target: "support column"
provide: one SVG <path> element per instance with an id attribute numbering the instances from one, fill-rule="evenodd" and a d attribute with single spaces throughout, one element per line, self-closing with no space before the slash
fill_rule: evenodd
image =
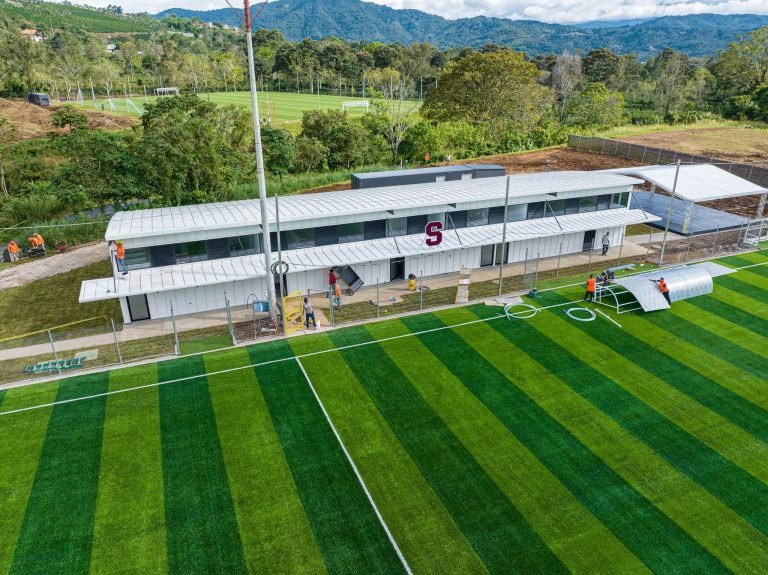
<path id="1" fill-rule="evenodd" d="M 686 206 L 686 210 L 682 227 L 682 233 L 685 234 L 687 233 L 692 213 L 692 209 L 694 202 L 692 201 L 688 201 Z"/>

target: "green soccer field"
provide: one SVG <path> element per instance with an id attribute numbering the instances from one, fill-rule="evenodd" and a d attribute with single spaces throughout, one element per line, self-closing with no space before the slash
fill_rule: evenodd
<path id="1" fill-rule="evenodd" d="M 324 109 L 342 110 L 342 102 L 348 101 L 363 100 L 358 97 L 303 94 L 299 94 L 287 92 L 258 92 L 259 109 L 263 118 L 270 116 L 273 122 L 285 124 L 300 123 L 304 111 L 309 110 Z M 237 105 L 251 109 L 250 92 L 234 92 L 220 93 L 199 94 L 200 98 L 205 99 L 220 105 Z M 116 96 L 111 99 L 116 113 L 138 115 L 143 111 L 145 100 L 143 96 L 135 95 L 130 99 L 136 107 L 131 106 L 126 100 L 124 96 Z M 108 100 L 98 99 L 96 109 L 100 110 L 103 102 L 106 111 L 110 111 Z M 361 115 L 365 109 L 355 107 L 348 110 L 351 116 Z M 94 101 L 86 99 L 82 107 L 86 109 L 94 109 Z M 147 96 L 146 103 L 154 103 L 158 98 L 153 96 Z"/>
<path id="2" fill-rule="evenodd" d="M 573 321 L 558 304 L 582 298 L 580 286 L 545 293 L 533 303 L 544 308 L 531 319 L 506 318 L 497 307 L 475 305 L 127 369 L 0 391 L 0 573 L 256 573 L 621 573 L 768 573 L 768 264 L 768 251 L 719 260 L 741 270 L 715 279 L 715 293 L 674 304 L 671 311 L 618 315 L 603 308 L 620 327 L 600 316 L 592 322 Z"/>

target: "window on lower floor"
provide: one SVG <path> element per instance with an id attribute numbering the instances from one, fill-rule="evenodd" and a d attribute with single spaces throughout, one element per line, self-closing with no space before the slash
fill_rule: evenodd
<path id="1" fill-rule="evenodd" d="M 142 269 L 151 267 L 149 248 L 141 248 L 137 249 L 127 249 L 125 253 L 125 263 L 128 270 Z"/>
<path id="2" fill-rule="evenodd" d="M 290 230 L 286 232 L 287 245 L 287 249 L 297 249 L 313 247 L 315 246 L 315 230 L 311 228 L 304 229 Z"/>
<path id="3" fill-rule="evenodd" d="M 258 236 L 254 235 L 247 235 L 245 236 L 237 236 L 228 238 L 230 255 L 234 257 L 239 256 L 251 255 L 261 253 L 260 244 Z"/>
<path id="4" fill-rule="evenodd" d="M 207 260 L 207 249 L 205 241 L 195 241 L 193 242 L 186 242 L 174 245 L 174 249 L 177 263 L 187 263 Z"/>
<path id="5" fill-rule="evenodd" d="M 361 222 L 357 223 L 345 224 L 338 225 L 339 243 L 344 243 L 362 241 L 364 240 L 364 224 Z"/>

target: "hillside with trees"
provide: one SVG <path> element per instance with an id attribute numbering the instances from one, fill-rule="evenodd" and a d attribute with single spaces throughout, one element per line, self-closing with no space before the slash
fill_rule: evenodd
<path id="1" fill-rule="evenodd" d="M 609 48 L 533 55 L 490 44 L 479 50 L 468 48 L 441 50 L 427 42 L 408 45 L 345 41 L 335 38 L 289 42 L 278 31 L 260 30 L 253 34 L 259 89 L 285 93 L 331 94 L 372 101 L 371 111 L 353 117 L 339 110 L 309 110 L 289 130 L 265 122 L 263 137 L 271 192 L 290 193 L 344 179 L 352 170 L 377 169 L 406 162 L 410 165 L 451 157 L 456 160 L 562 144 L 570 133 L 594 133 L 627 124 L 692 124 L 705 119 L 768 120 L 768 30 L 767 26 L 744 35 L 710 59 L 696 59 L 668 47 L 643 62 L 634 54 L 618 54 Z M 58 96 L 50 124 L 58 129 L 43 137 L 20 141 L 20 130 L 11 116 L 0 124 L 0 227 L 45 221 L 112 206 L 173 205 L 254 197 L 256 193 L 250 122 L 246 107 L 214 105 L 205 93 L 239 91 L 247 87 L 244 34 L 222 28 L 198 29 L 192 21 L 176 19 L 176 25 L 197 30 L 187 34 L 155 33 L 114 39 L 115 51 L 106 51 L 103 37 L 71 28 L 52 31 L 47 40 L 37 43 L 22 35 L 18 24 L 0 20 L 0 97 L 23 97 L 30 91 L 44 91 Z M 140 125 L 121 131 L 106 131 L 87 121 L 73 105 L 79 86 L 89 92 L 92 81 L 97 96 L 177 85 L 185 95 L 146 104 Z M 97 237 L 104 231 L 95 225 L 89 230 Z"/>
<path id="2" fill-rule="evenodd" d="M 117 5 L 101 8 L 74 5 L 70 3 L 53 3 L 34 0 L 0 0 L 0 17 L 22 23 L 29 28 L 50 30 L 65 27 L 101 33 L 138 32 L 150 32 L 164 29 L 164 24 L 146 14 L 127 14 Z"/>
<path id="3" fill-rule="evenodd" d="M 581 26 L 550 24 L 538 21 L 480 17 L 451 20 L 416 10 L 399 10 L 360 0 L 280 0 L 266 5 L 259 15 L 259 26 L 279 30 L 290 41 L 300 41 L 306 38 L 319 39 L 330 36 L 356 41 L 411 44 L 427 41 L 441 49 L 469 47 L 480 48 L 487 44 L 496 44 L 531 54 L 586 51 L 605 46 L 620 54 L 635 53 L 642 59 L 655 54 L 667 46 L 696 58 L 708 56 L 725 47 L 740 34 L 768 24 L 768 16 L 750 15 L 724 15 L 708 14 L 666 17 L 606 28 L 586 28 Z M 162 11 L 155 16 L 161 18 L 171 15 L 239 26 L 240 18 L 229 8 L 207 11 L 196 11 L 180 7 Z M 262 7 L 259 3 L 254 3 L 254 13 Z"/>

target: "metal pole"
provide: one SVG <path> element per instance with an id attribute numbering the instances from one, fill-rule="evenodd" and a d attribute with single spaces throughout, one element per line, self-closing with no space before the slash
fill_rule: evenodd
<path id="1" fill-rule="evenodd" d="M 114 321 L 115 320 L 111 319 L 111 325 L 115 342 L 116 346 L 117 353 L 120 365 L 122 365 L 123 361 L 119 344 L 116 332 Z"/>
<path id="2" fill-rule="evenodd" d="M 170 309 L 172 321 L 172 324 L 174 335 L 175 354 L 180 356 L 180 348 L 177 329 L 174 310 L 173 309 L 173 305 L 174 304 L 170 303 Z"/>
<path id="3" fill-rule="evenodd" d="M 712 248 L 712 253 L 714 253 L 715 252 L 717 236 L 719 232 L 719 225 L 714 235 L 713 243 Z"/>
<path id="4" fill-rule="evenodd" d="M 50 329 L 48 329 L 49 340 L 51 345 L 54 357 L 54 359 L 59 375 L 61 375 L 61 368 L 58 361 L 58 358 L 55 346 L 53 337 Z"/>
<path id="5" fill-rule="evenodd" d="M 676 164 L 676 168 L 673 185 L 667 210 L 666 223 L 663 238 L 659 261 L 659 267 L 663 267 L 663 261 L 666 248 L 667 235 L 669 230 L 670 223 L 673 204 L 675 196 L 680 166 L 680 161 L 678 160 Z"/>
<path id="6" fill-rule="evenodd" d="M 420 303 L 420 310 L 423 310 L 423 271 L 420 271 L 419 280 Z"/>
<path id="7" fill-rule="evenodd" d="M 330 316 L 330 323 L 333 328 L 334 324 L 334 315 L 333 296 L 331 291 L 331 287 L 329 284 L 328 295 L 329 304 Z"/>
<path id="8" fill-rule="evenodd" d="M 502 235 L 501 250 L 502 251 L 500 263 L 499 276 L 499 298 L 502 294 L 503 274 L 504 265 L 506 257 L 505 251 L 508 211 L 508 205 L 510 185 L 510 176 L 507 176 L 505 198 Z"/>
<path id="9" fill-rule="evenodd" d="M 250 0 L 244 0 L 244 12 L 246 33 L 250 88 L 254 134 L 254 145 L 256 156 L 257 174 L 261 214 L 262 242 L 264 250 L 264 263 L 267 274 L 271 274 L 272 261 L 269 222 L 269 216 L 267 206 L 267 195 L 265 175 L 256 84 L 254 60 L 250 6 Z M 276 322 L 276 298 L 274 282 L 270 280 L 267 285 L 270 318 L 272 322 Z"/>
<path id="10" fill-rule="evenodd" d="M 687 247 L 685 260 L 688 261 L 690 257 L 690 252 L 692 241 L 692 235 L 689 235 L 689 240 L 688 247 Z"/>
<path id="11" fill-rule="evenodd" d="M 227 296 L 226 291 L 224 292 L 225 302 L 225 306 L 227 314 L 228 325 L 228 329 L 231 339 L 233 346 L 237 345 L 237 341 L 236 341 L 233 327 L 230 303 Z"/>
<path id="12" fill-rule="evenodd" d="M 379 279 L 377 276 L 376 288 L 377 308 L 377 319 L 381 318 L 380 317 L 380 307 L 379 286 Z"/>
<path id="13" fill-rule="evenodd" d="M 279 198 L 277 194 L 275 196 L 275 207 L 276 233 L 278 253 L 278 264 L 280 269 L 278 270 L 280 289 L 280 303 L 282 311 L 281 315 L 283 330 L 283 334 L 287 336 L 287 329 L 285 309 L 284 278 L 284 267 L 282 263 L 281 238 L 279 210 Z M 273 287 L 274 283 L 272 280 L 271 284 Z"/>
<path id="14" fill-rule="evenodd" d="M 620 266 L 621 264 L 621 257 L 623 249 L 623 244 L 624 242 L 622 237 L 622 242 L 620 245 L 619 253 L 618 255 L 617 266 Z"/>
<path id="15" fill-rule="evenodd" d="M 592 249 L 588 251 L 590 252 L 589 253 L 588 268 L 587 272 L 588 274 L 591 270 L 591 263 L 592 259 L 593 249 Z"/>
<path id="16" fill-rule="evenodd" d="M 557 265 L 556 275 L 556 279 L 559 279 L 560 266 L 562 251 L 563 246 L 563 242 L 561 241 L 560 243 L 558 256 Z"/>

